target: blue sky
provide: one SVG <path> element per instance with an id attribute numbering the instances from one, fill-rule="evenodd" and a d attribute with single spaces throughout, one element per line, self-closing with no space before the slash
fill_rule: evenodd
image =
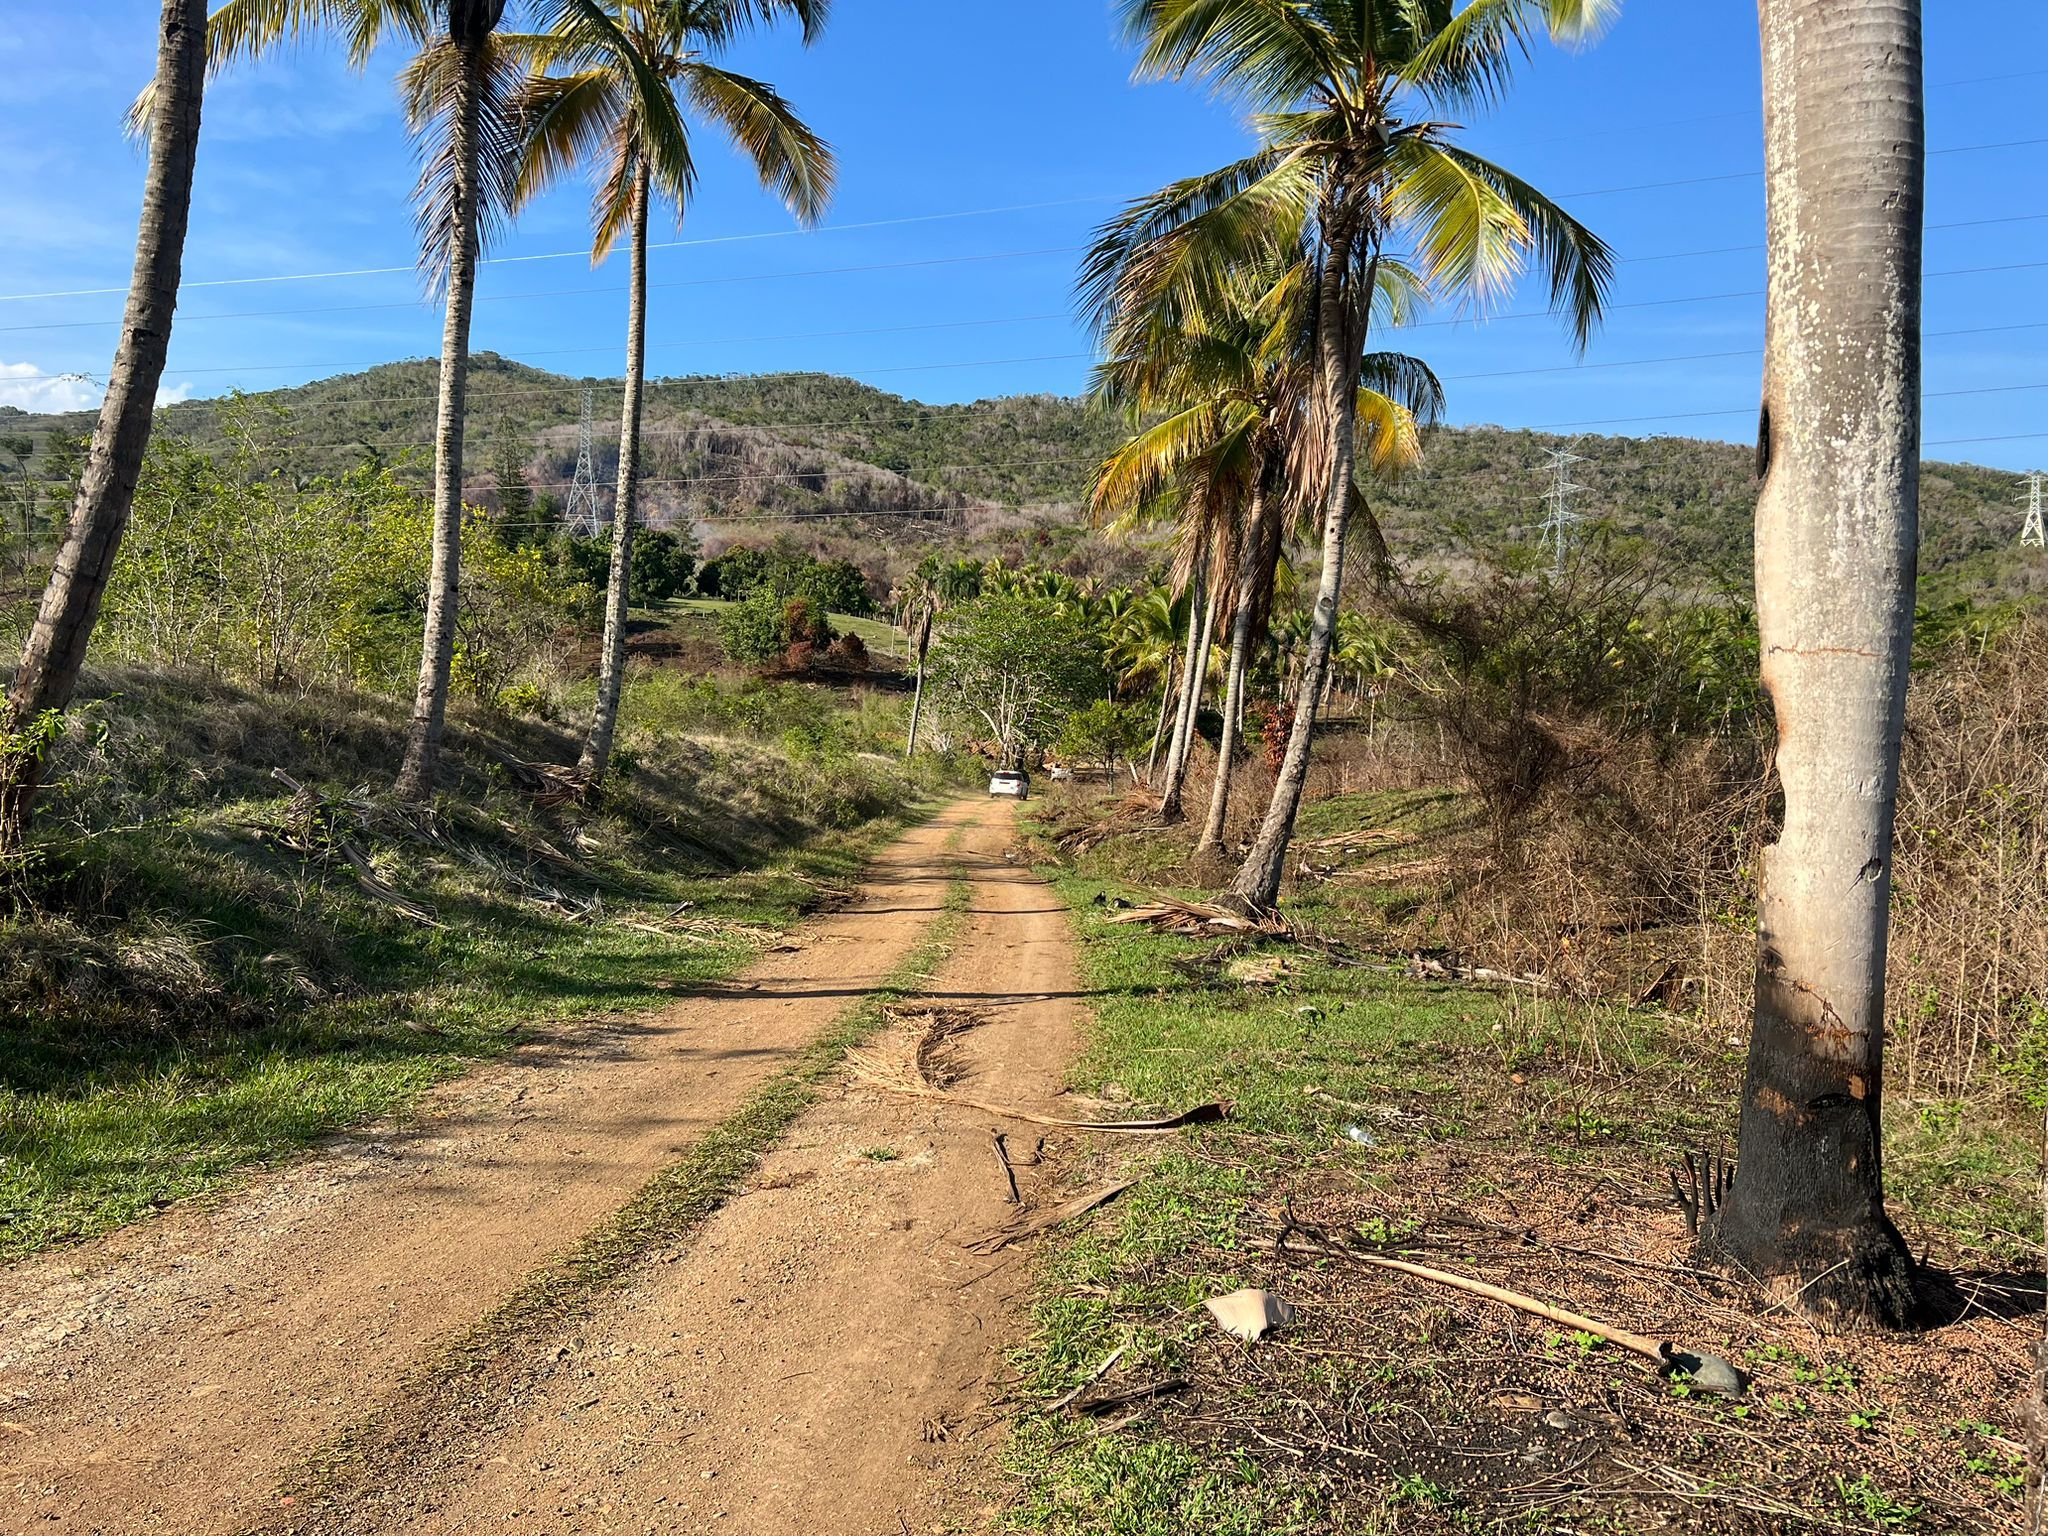
<path id="1" fill-rule="evenodd" d="M 842 0 L 814 49 L 772 35 L 748 42 L 727 62 L 778 83 L 840 151 L 841 189 L 825 230 L 801 235 L 723 151 L 713 151 L 686 226 L 653 256 L 649 363 L 657 374 L 829 369 L 929 402 L 1082 387 L 1088 341 L 1070 319 L 1075 250 L 1119 200 L 1241 153 L 1248 140 L 1234 112 L 1190 84 L 1133 83 L 1108 0 Z M 1628 0 L 1621 23 L 1594 49 L 1538 52 L 1506 107 L 1469 124 L 1474 145 L 1555 194 L 1611 242 L 1624 260 L 1609 323 L 1582 361 L 1529 294 L 1483 324 L 1445 318 L 1400 337 L 1447 379 L 1453 421 L 1743 439 L 1753 424 L 1762 311 L 1760 140 L 1754 8 L 1744 3 Z M 314 47 L 227 75 L 209 90 L 187 277 L 166 385 L 179 396 L 292 383 L 436 350 L 440 318 L 412 272 L 411 159 L 391 85 L 395 54 L 352 76 L 329 47 Z M 1929 455 L 2020 468 L 2047 462 L 2048 329 L 2048 143 L 1977 149 L 2045 136 L 2032 109 L 2048 82 L 2048 9 L 2035 0 L 1928 4 L 1929 145 L 1929 190 L 1925 433 Z M 21 297 L 125 285 L 142 167 L 120 130 L 121 109 L 152 65 L 155 0 L 10 0 L 0 53 L 0 404 L 88 404 L 94 386 L 53 375 L 105 372 L 120 294 Z M 585 187 L 572 184 L 529 212 L 484 270 L 473 345 L 573 375 L 615 376 L 622 363 L 623 261 L 589 269 Z M 395 271 L 291 281 L 235 281 L 377 268 Z"/>

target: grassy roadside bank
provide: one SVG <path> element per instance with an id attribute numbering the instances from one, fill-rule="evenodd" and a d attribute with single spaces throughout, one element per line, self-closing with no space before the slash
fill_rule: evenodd
<path id="1" fill-rule="evenodd" d="M 947 789 L 944 764 L 907 768 L 834 735 L 837 715 L 821 705 L 816 729 L 759 738 L 642 732 L 629 740 L 632 768 L 593 809 L 525 793 L 507 762 L 573 762 L 574 740 L 543 725 L 478 717 L 455 733 L 445 792 L 431 819 L 408 819 L 358 788 L 381 782 L 398 756 L 399 709 L 357 696 L 276 697 L 203 682 L 138 675 L 107 679 L 96 714 L 105 735 L 71 743 L 43 857 L 0 917 L 0 1260 L 107 1230 L 356 1123 L 402 1111 L 432 1086 L 531 1035 L 660 1007 L 674 987 L 731 973 L 800 916 L 852 885 L 868 855 Z M 374 880 L 360 880 L 347 851 L 359 853 Z M 295 797 L 272 768 L 313 793 Z"/>
<path id="2" fill-rule="evenodd" d="M 1113 1100 L 1164 1107 L 1230 1097 L 1233 1119 L 1141 1148 L 1110 1147 L 1142 1180 L 1113 1206 L 1046 1249 L 1031 1343 L 1019 1358 L 1025 1400 L 1056 1401 L 1121 1347 L 1118 1364 L 1069 1411 L 1026 1413 L 1014 1443 L 1011 1528 L 1067 1536 L 1162 1536 L 1183 1531 L 1375 1536 L 1483 1531 L 1996 1531 L 2017 1529 L 2019 1466 L 2013 1417 L 2039 1302 L 2012 1231 L 2032 1197 L 2027 1151 L 1981 1125 L 1964 1138 L 1948 1116 L 1906 1112 L 1894 1129 L 1894 1211 L 1912 1241 L 1965 1280 L 1973 1315 L 1910 1339 L 1825 1339 L 1722 1278 L 1695 1271 L 1663 1171 L 1685 1149 L 1724 1144 L 1740 1073 L 1740 1048 L 1685 1019 L 1414 980 L 1358 954 L 1173 936 L 1104 920 L 1129 879 L 1171 879 L 1173 851 L 1135 837 L 1043 866 L 1074 914 L 1095 1022 L 1074 1086 Z M 1711 1399 L 1600 1342 L 1429 1283 L 1355 1263 L 1354 1252 L 1397 1256 L 1508 1287 L 1620 1327 L 1723 1354 L 1756 1379 L 1744 1402 Z M 1220 1335 L 1201 1303 L 1243 1285 L 1270 1288 L 1295 1307 L 1294 1323 L 1253 1346 Z M 1370 926 L 1310 899 L 1294 915 L 1339 938 Z M 1329 1256 L 1274 1251 L 1289 1223 L 1305 1227 Z M 1165 1381 L 1180 1387 L 1090 1413 L 1089 1400 Z"/>

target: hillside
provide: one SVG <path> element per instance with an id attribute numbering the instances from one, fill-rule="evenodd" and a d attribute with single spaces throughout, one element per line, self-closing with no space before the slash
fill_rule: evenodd
<path id="1" fill-rule="evenodd" d="M 815 374 L 679 377 L 649 383 L 644 494 L 655 525 L 691 522 L 713 543 L 758 536 L 763 518 L 838 519 L 809 525 L 810 543 L 843 547 L 855 537 L 874 555 L 873 530 L 887 528 L 891 552 L 938 541 L 1105 571 L 1131 564 L 1131 554 L 1092 549 L 1076 515 L 1090 469 L 1117 439 L 1117 421 L 1087 401 L 1053 396 L 1002 397 L 960 405 L 926 405 L 844 378 Z M 1746 447 L 1683 437 L 1574 439 L 1582 513 L 1627 535 L 1643 537 L 1700 580 L 1747 584 L 1754 491 Z M 1374 496 L 1399 553 L 1424 564 L 1535 537 L 1545 451 L 1568 441 L 1550 434 L 1476 426 L 1433 433 L 1427 470 Z M 561 503 L 573 475 L 584 390 L 594 394 L 596 474 L 602 487 L 616 470 L 617 380 L 568 378 L 481 353 L 471 395 L 472 493 L 489 501 L 508 455 L 522 464 L 544 507 Z M 424 477 L 430 462 L 436 364 L 416 359 L 257 396 L 288 410 L 305 472 L 318 474 L 375 458 Z M 1923 481 L 1923 575 L 1928 597 L 2025 595 L 2048 587 L 2048 559 L 2015 546 L 2017 475 L 1970 465 L 1928 463 Z M 42 464 L 51 433 L 81 435 L 92 425 L 88 413 L 40 417 L 0 408 L 0 437 L 36 433 Z M 166 407 L 168 428 L 203 443 L 218 438 L 218 401 L 192 400 Z M 929 514 L 862 526 L 860 513 Z"/>

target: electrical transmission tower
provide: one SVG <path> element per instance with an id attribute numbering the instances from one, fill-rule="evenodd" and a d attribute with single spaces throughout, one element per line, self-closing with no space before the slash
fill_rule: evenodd
<path id="1" fill-rule="evenodd" d="M 1544 467 L 1551 479 L 1545 494 L 1546 516 L 1541 528 L 1542 539 L 1552 551 L 1552 573 L 1554 578 L 1562 577 L 1568 545 L 1574 540 L 1582 516 L 1573 505 L 1571 498 L 1588 488 L 1571 480 L 1570 467 L 1588 460 L 1571 452 L 1569 446 L 1550 450 Z"/>
<path id="2" fill-rule="evenodd" d="M 2040 470 L 2028 473 L 2028 484 L 2025 497 L 2027 508 L 2025 519 L 2019 539 L 2020 546 L 2040 548 L 2048 545 L 2048 530 L 2044 530 L 2043 497 L 2044 480 L 2048 479 Z"/>
<path id="3" fill-rule="evenodd" d="M 593 457 L 593 390 L 586 388 L 583 398 L 577 463 L 563 514 L 571 532 L 580 536 L 593 536 L 599 531 L 602 521 Z"/>

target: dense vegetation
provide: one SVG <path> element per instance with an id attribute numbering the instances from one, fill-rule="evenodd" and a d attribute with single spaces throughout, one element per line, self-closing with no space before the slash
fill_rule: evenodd
<path id="1" fill-rule="evenodd" d="M 1076 525 L 1093 470 L 1119 440 L 1116 418 L 1090 401 L 1035 395 L 932 407 L 828 374 L 696 377 L 650 381 L 642 497 L 653 526 L 754 517 L 878 512 L 875 526 L 902 545 L 980 543 L 995 553 L 1021 521 L 1041 530 L 1008 553 L 1109 573 L 1129 558 L 1084 537 Z M 1586 516 L 1670 549 L 1684 578 L 1704 588 L 1749 586 L 1754 456 L 1741 445 L 1677 437 L 1577 439 L 1489 427 L 1445 427 L 1427 435 L 1425 465 L 1416 475 L 1376 488 L 1375 499 L 1394 545 L 1411 561 L 1457 566 L 1472 553 L 1536 539 L 1544 452 L 1569 442 L 1588 462 L 1575 468 Z M 573 476 L 583 389 L 597 390 L 597 474 L 602 488 L 616 469 L 616 380 L 569 379 L 483 353 L 474 361 L 472 498 L 495 506 L 505 455 L 528 475 L 531 516 L 545 521 L 560 505 Z M 255 397 L 292 410 L 294 463 L 299 473 L 339 475 L 369 462 L 418 485 L 429 467 L 435 366 L 409 361 Z M 2048 559 L 2016 546 L 2015 475 L 1978 466 L 1930 463 L 1922 479 L 1922 598 L 2020 597 L 2048 586 Z M 47 529 L 78 456 L 63 445 L 91 429 L 89 415 L 35 416 L 0 407 L 0 436 L 34 444 L 24 475 L 36 499 L 29 520 Z M 167 406 L 164 429 L 203 448 L 225 445 L 234 411 L 215 399 Z M 0 524 L 19 532 L 24 474 L 0 474 Z M 844 530 L 825 520 L 799 529 L 823 549 Z M 761 524 L 731 521 L 723 537 L 757 541 Z"/>

